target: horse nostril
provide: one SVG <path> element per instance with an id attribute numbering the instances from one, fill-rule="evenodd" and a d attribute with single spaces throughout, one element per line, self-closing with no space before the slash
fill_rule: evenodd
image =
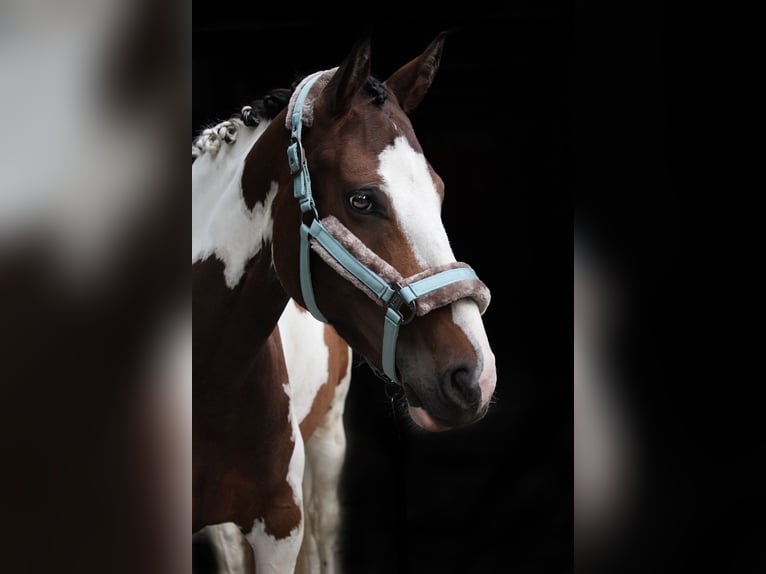
<path id="1" fill-rule="evenodd" d="M 457 366 L 447 371 L 442 379 L 442 388 L 445 395 L 454 405 L 462 409 L 474 409 L 478 407 L 481 401 L 481 390 L 476 379 L 473 374 L 473 371 L 465 366 Z"/>

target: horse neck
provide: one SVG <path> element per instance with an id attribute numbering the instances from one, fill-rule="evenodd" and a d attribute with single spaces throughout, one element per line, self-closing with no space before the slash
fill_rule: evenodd
<path id="1" fill-rule="evenodd" d="M 220 378 L 223 374 L 227 380 L 242 380 L 253 367 L 259 353 L 272 333 L 289 298 L 276 275 L 272 259 L 272 207 L 276 198 L 289 184 L 286 150 L 290 133 L 284 128 L 284 112 L 267 124 L 263 122 L 256 130 L 242 126 L 234 144 L 223 145 L 215 157 L 203 155 L 193 163 L 193 312 L 195 335 L 195 373 L 207 378 Z"/>

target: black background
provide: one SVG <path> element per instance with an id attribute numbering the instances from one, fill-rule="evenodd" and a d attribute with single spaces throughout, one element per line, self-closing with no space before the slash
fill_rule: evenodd
<path id="1" fill-rule="evenodd" d="M 749 313 L 730 293 L 750 284 L 736 278 L 755 261 L 734 259 L 758 234 L 726 200 L 740 182 L 727 168 L 734 147 L 742 143 L 729 130 L 746 118 L 737 107 L 742 92 L 732 59 L 721 62 L 722 24 L 700 29 L 691 10 L 654 3 L 519 3 L 501 10 L 443 11 L 424 17 L 404 17 L 389 6 L 364 6 L 370 17 L 337 19 L 323 13 L 270 14 L 275 9 L 244 9 L 217 2 L 193 2 L 193 133 L 231 114 L 253 98 L 275 87 L 288 87 L 297 75 L 337 65 L 360 35 L 372 37 L 372 73 L 382 79 L 423 50 L 439 31 L 451 29 L 438 75 L 412 122 L 428 159 L 446 182 L 444 221 L 458 259 L 471 263 L 494 296 L 484 320 L 498 363 L 497 399 L 486 419 L 469 429 L 431 436 L 417 430 L 392 408 L 383 385 L 364 366 L 355 369 L 346 412 L 348 455 L 342 483 L 344 565 L 350 573 L 573 572 L 574 566 L 572 527 L 572 243 L 574 218 L 589 230 L 624 283 L 631 318 L 616 347 L 628 383 L 626 390 L 652 454 L 646 465 L 647 503 L 632 540 L 609 556 L 605 572 L 683 572 L 705 565 L 720 571 L 740 572 L 763 558 L 753 520 L 763 508 L 760 431 L 756 403 L 745 398 L 754 378 L 736 357 L 758 353 L 752 342 L 713 306 L 723 298 L 733 313 Z M 711 343 L 723 334 L 730 335 L 728 347 Z"/>

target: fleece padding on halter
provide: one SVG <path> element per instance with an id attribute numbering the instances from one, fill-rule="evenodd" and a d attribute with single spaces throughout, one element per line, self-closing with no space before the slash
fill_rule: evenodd
<path id="1" fill-rule="evenodd" d="M 310 127 L 313 123 L 313 110 L 316 97 L 324 88 L 332 78 L 337 70 L 337 67 L 331 69 L 314 73 L 307 76 L 297 85 L 288 103 L 287 112 L 285 123 L 287 129 L 292 131 L 292 124 L 296 101 L 303 92 L 303 88 L 308 84 L 310 89 L 306 91 L 305 97 L 303 101 L 300 118 L 303 126 Z"/>
<path id="2" fill-rule="evenodd" d="M 403 278 L 399 272 L 369 249 L 334 217 L 329 216 L 320 221 L 311 190 L 311 182 L 306 157 L 301 140 L 302 127 L 306 124 L 306 112 L 310 112 L 309 118 L 313 121 L 313 102 L 317 96 L 309 96 L 313 86 L 326 85 L 335 69 L 310 75 L 301 83 L 290 100 L 286 124 L 291 132 L 291 142 L 287 149 L 288 163 L 293 179 L 293 195 L 298 199 L 302 215 L 314 215 L 308 225 L 303 219 L 300 223 L 300 284 L 305 305 L 318 321 L 328 322 L 317 306 L 311 276 L 310 253 L 312 248 L 334 269 L 373 299 L 385 309 L 382 349 L 382 371 L 370 363 L 376 374 L 392 382 L 398 382 L 395 362 L 396 346 L 400 326 L 419 316 L 463 298 L 474 298 L 483 314 L 490 300 L 489 290 L 468 265 L 456 262 L 427 269 L 409 278 Z M 410 311 L 403 315 L 402 309 L 406 307 Z"/>
<path id="3" fill-rule="evenodd" d="M 392 382 L 398 382 L 395 363 L 396 344 L 400 326 L 425 313 L 460 299 L 471 297 L 477 302 L 482 314 L 488 305 L 490 296 L 488 289 L 467 264 L 457 262 L 427 269 L 407 279 L 401 279 L 402 283 L 388 279 L 403 278 L 396 270 L 366 247 L 363 243 L 331 215 L 322 220 L 314 219 L 309 227 L 303 223 L 301 227 L 302 244 L 309 243 L 326 262 L 342 276 L 348 279 L 385 309 L 382 355 L 382 371 L 368 360 L 376 374 Z M 308 281 L 309 295 L 304 291 L 304 299 L 312 301 L 312 306 L 316 306 L 312 286 Z M 301 257 L 306 263 L 301 270 L 302 277 L 311 277 L 307 257 Z M 382 272 L 378 273 L 359 259 L 357 254 Z M 341 235 L 337 237 L 323 224 L 327 222 Z M 318 319 L 323 320 L 318 310 L 308 307 Z M 405 305 L 410 309 L 406 316 L 400 309 Z M 421 300 L 425 310 L 420 310 Z"/>
<path id="4" fill-rule="evenodd" d="M 473 272 L 462 275 L 457 281 L 445 284 L 434 290 L 429 291 L 428 284 L 424 279 L 451 269 L 470 269 L 469 265 L 457 261 L 427 269 L 409 277 L 405 278 L 394 268 L 370 249 L 338 220 L 333 216 L 328 216 L 321 219 L 324 228 L 350 253 L 360 262 L 378 275 L 390 285 L 395 284 L 399 285 L 406 303 L 410 298 L 417 301 L 416 315 L 421 316 L 462 298 L 471 298 L 476 302 L 482 315 L 488 306 L 491 298 L 489 289 Z M 379 304 L 385 306 L 382 298 L 343 266 L 341 262 L 330 254 L 320 242 L 312 237 L 311 246 L 328 265 Z"/>

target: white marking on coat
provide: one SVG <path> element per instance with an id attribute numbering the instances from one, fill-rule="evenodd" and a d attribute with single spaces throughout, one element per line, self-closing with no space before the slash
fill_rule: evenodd
<path id="1" fill-rule="evenodd" d="M 282 386 L 289 399 L 290 407 L 288 413 L 288 418 L 292 431 L 293 450 L 288 467 L 286 481 L 293 493 L 294 502 L 301 511 L 301 518 L 299 522 L 285 538 L 278 538 L 266 532 L 266 522 L 261 518 L 256 519 L 251 530 L 246 536 L 253 549 L 255 555 L 256 573 L 261 574 L 281 574 L 293 572 L 302 541 L 304 528 L 302 483 L 305 463 L 305 454 L 304 445 L 299 426 L 299 421 L 294 412 L 292 405 L 292 395 L 289 383 Z"/>
<path id="2" fill-rule="evenodd" d="M 307 465 L 305 474 L 311 483 L 310 494 L 304 501 L 307 528 L 311 530 L 316 543 L 320 561 L 323 567 L 322 572 L 335 572 L 337 547 L 341 519 L 338 495 L 338 486 L 346 452 L 346 439 L 343 415 L 351 378 L 352 352 L 349 346 L 348 351 L 347 371 L 336 387 L 332 405 L 311 437 L 306 444 Z"/>
<path id="3" fill-rule="evenodd" d="M 293 409 L 298 420 L 302 421 L 309 414 L 315 397 L 320 387 L 328 382 L 329 374 L 328 370 L 329 350 L 324 339 L 324 323 L 317 320 L 309 313 L 300 309 L 295 301 L 290 300 L 278 322 L 293 400 Z"/>
<path id="4" fill-rule="evenodd" d="M 206 529 L 211 543 L 215 551 L 219 568 L 221 574 L 247 574 L 246 569 L 246 556 L 242 550 L 242 534 L 238 526 L 230 522 L 207 527 Z"/>
<path id="5" fill-rule="evenodd" d="M 322 572 L 334 572 L 340 521 L 340 507 L 337 490 L 346 451 L 346 439 L 343 418 L 345 403 L 350 383 L 352 363 L 352 349 L 346 346 L 347 360 L 347 370 L 335 387 L 331 406 L 305 445 L 306 461 L 303 484 L 305 530 L 301 557 L 306 566 L 322 564 Z M 279 328 L 292 392 L 294 413 L 301 422 L 310 412 L 316 395 L 322 385 L 328 383 L 329 375 L 328 364 L 330 351 L 325 342 L 325 326 L 291 299 L 279 321 Z"/>
<path id="6" fill-rule="evenodd" d="M 241 124 L 236 141 L 229 145 L 222 146 L 217 154 L 203 154 L 192 163 L 192 262 L 203 260 L 213 255 L 225 264 L 225 280 L 229 288 L 234 288 L 241 279 L 247 262 L 260 251 L 264 243 L 271 239 L 273 231 L 271 208 L 278 189 L 277 183 L 273 182 L 263 202 L 257 203 L 251 211 L 245 203 L 241 182 L 247 154 L 270 122 L 263 120 L 255 130 Z"/>

